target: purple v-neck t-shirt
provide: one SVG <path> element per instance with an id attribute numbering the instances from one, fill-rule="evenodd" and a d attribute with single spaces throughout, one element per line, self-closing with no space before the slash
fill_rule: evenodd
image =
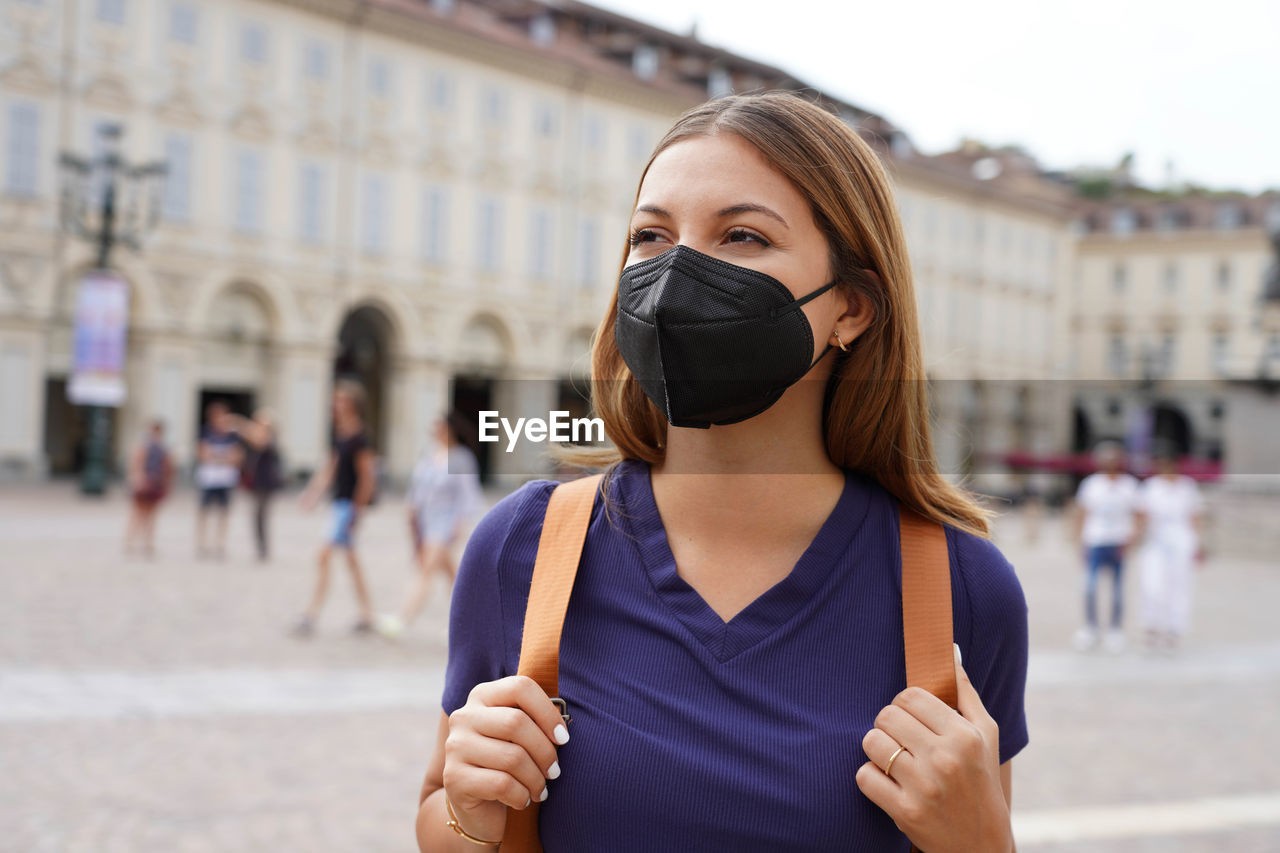
<path id="1" fill-rule="evenodd" d="M 880 710 L 905 687 L 896 502 L 874 480 L 851 473 L 834 509 L 790 574 L 725 623 L 678 574 L 643 462 L 619 464 L 607 487 L 608 510 L 597 500 L 563 629 L 559 687 L 572 715 L 570 742 L 559 749 L 560 775 L 541 810 L 540 831 L 546 853 L 706 851 L 818 853 L 822 851 L 908 851 L 909 842 L 855 784 L 855 771 L 867 760 L 860 743 Z M 529 585 L 551 481 L 529 483 L 500 502 L 481 522 L 467 546 L 453 595 L 444 712 L 456 710 L 475 685 L 516 673 Z M 1023 695 L 1027 660 L 1027 610 L 1020 584 L 1004 556 L 987 541 L 949 528 L 954 626 L 967 672 L 1000 729 L 1000 761 L 1008 761 L 1028 743 Z"/>

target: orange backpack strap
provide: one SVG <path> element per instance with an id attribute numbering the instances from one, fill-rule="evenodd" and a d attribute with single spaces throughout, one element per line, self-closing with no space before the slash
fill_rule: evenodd
<path id="1" fill-rule="evenodd" d="M 518 673 L 530 677 L 551 697 L 559 699 L 558 672 L 560 641 L 565 614 L 577 571 L 596 495 L 603 475 L 594 475 L 559 485 L 553 490 L 546 510 L 536 558 L 525 616 Z M 542 853 L 538 830 L 538 804 L 534 803 L 522 810 L 509 810 L 506 827 L 501 845 L 502 853 Z M 566 706 L 561 704 L 567 725 L 569 716 Z"/>
<path id="2" fill-rule="evenodd" d="M 922 687 L 955 709 L 958 703 L 953 644 L 953 630 L 949 556 L 944 528 L 899 504 L 904 645 L 908 686 Z M 919 848 L 912 844 L 911 853 L 920 853 Z"/>
<path id="3" fill-rule="evenodd" d="M 597 475 L 562 484 L 553 491 L 545 515 L 526 612 L 518 673 L 532 677 L 550 697 L 559 698 L 558 673 L 560 635 L 601 476 Z M 949 559 L 943 527 L 900 507 L 900 545 L 902 565 L 904 643 L 908 685 L 922 686 L 954 708 L 958 704 L 954 665 Z M 542 853 L 538 830 L 538 803 L 521 810 L 510 810 L 501 846 L 503 853 Z"/>
<path id="4" fill-rule="evenodd" d="M 953 644 L 953 624 L 949 556 L 943 527 L 900 505 L 900 547 L 902 567 L 902 605 L 907 684 L 924 688 L 953 708 L 957 707 L 958 701 Z"/>

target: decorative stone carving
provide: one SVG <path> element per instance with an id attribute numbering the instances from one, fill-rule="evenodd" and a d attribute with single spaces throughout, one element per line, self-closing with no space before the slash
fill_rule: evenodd
<path id="1" fill-rule="evenodd" d="M 256 104 L 245 104 L 233 116 L 230 122 L 231 131 L 240 137 L 256 140 L 266 140 L 272 135 L 272 125 L 270 116 L 264 108 Z"/>

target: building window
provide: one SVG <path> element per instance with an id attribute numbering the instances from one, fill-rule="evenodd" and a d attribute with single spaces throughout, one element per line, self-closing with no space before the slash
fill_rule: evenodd
<path id="1" fill-rule="evenodd" d="M 1132 209 L 1126 208 L 1119 208 L 1113 212 L 1111 220 L 1111 230 L 1114 235 L 1121 236 L 1126 236 L 1133 233 L 1136 229 L 1137 223 L 1137 218 L 1136 214 Z"/>
<path id="2" fill-rule="evenodd" d="M 529 253 L 532 276 L 535 280 L 546 281 L 552 277 L 554 256 L 553 223 L 551 212 L 546 207 L 538 206 L 532 212 L 529 237 L 530 245 Z"/>
<path id="3" fill-rule="evenodd" d="M 454 82 L 452 76 L 443 71 L 437 71 L 428 77 L 428 102 L 430 107 L 434 112 L 441 113 L 449 112 L 453 105 Z"/>
<path id="4" fill-rule="evenodd" d="M 636 162 L 645 160 L 650 152 L 649 135 L 644 127 L 634 124 L 627 132 L 627 151 L 629 159 Z"/>
<path id="5" fill-rule="evenodd" d="M 501 201 L 492 197 L 487 197 L 480 200 L 478 212 L 477 243 L 477 263 L 480 269 L 487 271 L 497 271 L 501 264 L 501 246 L 502 212 Z"/>
<path id="6" fill-rule="evenodd" d="M 1242 223 L 1242 211 L 1239 205 L 1231 203 L 1223 203 L 1218 206 L 1215 212 L 1215 224 L 1218 229 L 1227 230 L 1238 228 Z"/>
<path id="7" fill-rule="evenodd" d="M 555 42 L 557 32 L 556 24 L 552 15 L 543 13 L 535 16 L 529 21 L 529 36 L 534 43 L 540 46 L 548 46 Z"/>
<path id="8" fill-rule="evenodd" d="M 1232 269 L 1229 261 L 1223 260 L 1217 265 L 1216 278 L 1216 286 L 1219 291 L 1225 292 L 1230 290 L 1232 277 Z"/>
<path id="9" fill-rule="evenodd" d="M 640 45 L 634 51 L 632 57 L 632 69 L 634 74 L 642 80 L 651 80 L 656 77 L 659 66 L 659 54 L 656 48 L 650 45 Z"/>
<path id="10" fill-rule="evenodd" d="M 448 221 L 448 198 L 445 190 L 440 187 L 428 187 L 425 191 L 423 197 L 422 224 L 422 251 L 424 259 L 432 263 L 442 263 L 447 259 Z"/>
<path id="11" fill-rule="evenodd" d="M 235 179 L 234 226 L 237 231 L 244 234 L 260 234 L 263 226 L 263 185 L 265 168 L 262 153 L 249 149 L 243 149 L 236 153 L 234 169 Z"/>
<path id="12" fill-rule="evenodd" d="M 176 2 L 170 7 L 169 34 L 171 40 L 180 43 L 193 46 L 197 43 L 198 29 L 198 10 L 189 3 Z"/>
<path id="13" fill-rule="evenodd" d="M 385 177 L 380 175 L 366 175 L 363 182 L 362 241 L 364 251 L 369 254 L 384 254 L 387 249 L 388 198 L 389 192 L 388 183 Z"/>
<path id="14" fill-rule="evenodd" d="M 268 50 L 268 38 L 266 29 L 263 25 L 255 23 L 244 24 L 240 33 L 240 56 L 243 61 L 259 65 L 266 63 Z"/>
<path id="15" fill-rule="evenodd" d="M 586 116 L 584 123 L 584 143 L 587 150 L 593 153 L 598 153 L 604 149 L 606 132 L 605 121 L 598 115 L 593 114 Z"/>
<path id="16" fill-rule="evenodd" d="M 192 175 L 192 141 L 189 135 L 175 133 L 168 136 L 165 141 L 164 155 L 167 171 L 165 178 L 163 201 L 163 215 L 165 219 L 176 221 L 189 221 L 191 213 L 190 199 Z"/>
<path id="17" fill-rule="evenodd" d="M 38 190 L 39 156 L 39 108 L 33 103 L 15 103 L 10 105 L 8 112 L 8 137 L 7 142 L 5 188 L 8 193 L 19 196 L 35 196 Z"/>
<path id="18" fill-rule="evenodd" d="M 708 96 L 713 99 L 733 94 L 734 90 L 732 76 L 726 69 L 716 67 L 709 72 L 707 85 Z"/>
<path id="19" fill-rule="evenodd" d="M 578 258 L 579 262 L 578 276 L 579 284 L 585 289 L 589 289 L 595 286 L 598 282 L 600 228 L 598 222 L 593 218 L 586 218 L 580 223 L 579 246 Z"/>
<path id="20" fill-rule="evenodd" d="M 534 129 L 537 136 L 543 138 L 550 138 L 555 135 L 558 124 L 558 110 L 552 103 L 544 101 L 539 103 L 535 106 L 534 119 Z"/>
<path id="21" fill-rule="evenodd" d="M 125 0 L 97 0 L 96 7 L 96 19 L 102 22 L 120 25 L 125 23 L 126 11 Z"/>
<path id="22" fill-rule="evenodd" d="M 321 244 L 324 238 L 326 203 L 326 175 L 323 167 L 313 163 L 305 163 L 300 166 L 299 181 L 299 236 L 303 242 L 311 244 Z"/>
<path id="23" fill-rule="evenodd" d="M 1126 373 L 1128 357 L 1125 341 L 1122 335 L 1113 334 L 1109 341 L 1107 357 L 1108 369 L 1113 376 L 1123 377 Z"/>
<path id="24" fill-rule="evenodd" d="M 303 51 L 303 71 L 306 78 L 314 82 L 322 82 L 328 79 L 329 73 L 329 50 L 326 44 L 316 39 L 306 41 Z"/>
<path id="25" fill-rule="evenodd" d="M 503 122 L 505 115 L 505 97 L 501 90 L 493 86 L 489 86 L 482 89 L 481 102 L 481 116 L 483 123 L 491 125 L 497 125 Z"/>
<path id="26" fill-rule="evenodd" d="M 1272 202 L 1268 207 L 1265 216 L 1266 227 L 1268 231 L 1273 233 L 1280 230 L 1280 200 Z"/>
<path id="27" fill-rule="evenodd" d="M 368 82 L 370 93 L 377 97 L 384 98 L 391 96 L 392 82 L 392 73 L 389 63 L 383 59 L 372 59 L 369 65 L 368 72 Z"/>
<path id="28" fill-rule="evenodd" d="M 1211 345 L 1211 369 L 1218 374 L 1224 374 L 1229 356 L 1229 337 L 1224 331 L 1214 334 Z"/>
<path id="29" fill-rule="evenodd" d="M 1166 294 L 1172 294 L 1177 292 L 1179 284 L 1179 272 L 1176 263 L 1170 263 L 1165 266 L 1163 277 L 1163 289 Z"/>
<path id="30" fill-rule="evenodd" d="M 1117 262 L 1113 267 L 1112 274 L 1112 291 L 1117 294 L 1122 293 L 1127 289 L 1127 267 L 1122 263 Z"/>
<path id="31" fill-rule="evenodd" d="M 1158 354 L 1158 361 L 1159 375 L 1166 378 L 1172 374 L 1176 363 L 1176 337 L 1169 332 L 1161 336 Z"/>

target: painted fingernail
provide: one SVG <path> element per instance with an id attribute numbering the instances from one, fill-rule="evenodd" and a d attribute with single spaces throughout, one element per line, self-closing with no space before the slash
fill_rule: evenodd
<path id="1" fill-rule="evenodd" d="M 542 802 L 546 800 L 549 792 L 545 786 L 542 792 L 539 797 L 539 801 Z"/>
<path id="2" fill-rule="evenodd" d="M 558 778 L 561 772 L 557 761 L 551 765 L 547 773 L 548 779 L 554 780 Z"/>
<path id="3" fill-rule="evenodd" d="M 953 643 L 954 653 L 955 660 L 957 664 L 962 664 L 962 653 L 958 644 Z"/>
<path id="4" fill-rule="evenodd" d="M 526 803 L 524 807 L 526 808 L 530 805 L 532 801 L 531 798 L 527 798 Z"/>
<path id="5" fill-rule="evenodd" d="M 569 734 L 564 725 L 557 725 L 553 732 L 555 742 L 559 745 L 565 745 L 569 740 Z"/>

